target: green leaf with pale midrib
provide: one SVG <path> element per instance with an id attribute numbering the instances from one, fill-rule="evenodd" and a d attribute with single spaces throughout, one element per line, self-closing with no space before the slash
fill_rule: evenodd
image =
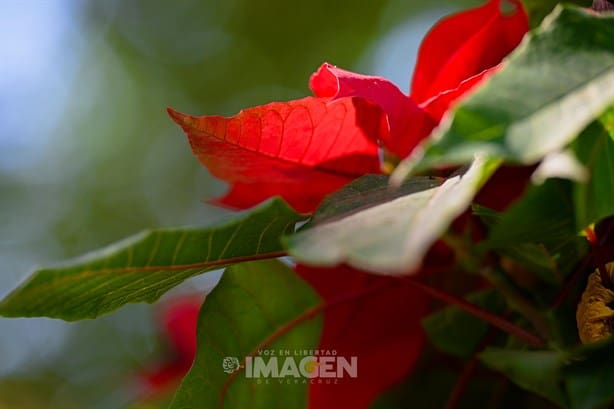
<path id="1" fill-rule="evenodd" d="M 257 384 L 258 379 L 246 378 L 244 368 L 232 376 L 223 372 L 222 363 L 224 357 L 235 357 L 243 363 L 246 356 L 253 354 L 260 348 L 268 350 L 312 350 L 317 348 L 322 328 L 322 315 L 309 315 L 322 305 L 322 300 L 309 285 L 287 266 L 277 260 L 267 260 L 232 266 L 225 271 L 219 283 L 209 296 L 200 313 L 197 332 L 198 350 L 193 366 L 176 393 L 171 408 L 209 409 L 219 407 L 220 397 L 224 400 L 223 408 L 277 408 L 282 409 L 307 408 L 308 382 L 296 384 L 279 383 L 279 379 L 260 378 L 270 384 Z M 300 317 L 310 317 L 298 323 Z M 287 327 L 293 323 L 297 324 L 291 328 Z"/>
<path id="2" fill-rule="evenodd" d="M 548 153 L 559 150 L 568 144 L 592 121 L 614 102 L 614 33 L 614 15 L 600 16 L 572 6 L 558 6 L 537 30 L 529 34 L 520 46 L 508 59 L 504 67 L 475 92 L 454 109 L 454 115 L 439 128 L 426 146 L 424 157 L 406 160 L 399 168 L 398 173 L 408 172 L 411 168 L 427 168 L 435 165 L 468 163 L 476 152 L 483 152 L 509 161 L 528 164 L 537 162 Z"/>
<path id="3" fill-rule="evenodd" d="M 72 320 L 91 318 L 110 312 L 127 303 L 144 302 L 154 302 L 167 291 L 190 277 L 234 263 L 262 257 L 281 255 L 280 236 L 294 232 L 294 225 L 304 217 L 297 214 L 281 199 L 273 199 L 236 220 L 216 227 L 192 229 L 163 229 L 146 231 L 96 252 L 84 256 L 62 266 L 38 270 L 29 279 L 0 302 L 0 315 L 11 317 L 23 317 L 42 316 Z"/>
<path id="4" fill-rule="evenodd" d="M 376 195 L 376 205 L 359 211 L 351 211 L 346 215 L 327 214 L 324 221 L 285 239 L 289 254 L 305 264 L 320 266 L 333 266 L 344 263 L 363 270 L 379 274 L 401 274 L 414 272 L 420 266 L 424 256 L 431 246 L 445 231 L 453 220 L 466 210 L 476 193 L 499 165 L 498 161 L 478 157 L 464 173 L 451 177 L 438 187 L 439 180 L 409 179 L 404 187 L 409 193 L 399 197 L 394 197 L 382 203 L 380 195 Z M 364 206 L 368 204 L 369 196 L 364 189 L 359 189 L 357 200 Z M 387 183 L 384 179 L 373 182 L 372 188 L 378 193 Z M 336 199 L 333 195 L 325 205 L 327 210 Z M 418 189 L 411 188 L 413 183 L 418 184 Z M 351 189 L 355 182 L 343 189 Z M 340 193 L 344 200 L 349 199 Z"/>
<path id="5" fill-rule="evenodd" d="M 412 193 L 416 193 L 425 190 L 441 185 L 444 181 L 444 178 L 434 177 L 415 177 L 396 188 L 390 186 L 388 176 L 379 174 L 372 174 L 363 176 L 347 185 L 342 189 L 327 196 L 322 202 L 313 216 L 310 223 L 315 225 L 349 216 L 349 215 Z"/>

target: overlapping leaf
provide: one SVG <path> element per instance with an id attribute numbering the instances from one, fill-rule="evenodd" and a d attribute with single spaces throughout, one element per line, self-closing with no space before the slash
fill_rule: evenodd
<path id="1" fill-rule="evenodd" d="M 543 18 L 547 16 L 560 2 L 559 0 L 521 0 L 530 18 L 531 27 L 536 27 L 542 22 Z M 593 0 L 571 0 L 566 3 L 570 3 L 577 4 L 584 7 L 590 7 Z"/>
<path id="2" fill-rule="evenodd" d="M 0 304 L 0 315 L 12 317 L 42 316 L 72 320 L 91 318 L 110 312 L 128 303 L 156 301 L 162 294 L 190 277 L 237 262 L 281 254 L 280 236 L 294 232 L 294 225 L 303 217 L 298 215 L 282 200 L 274 199 L 236 220 L 216 227 L 195 229 L 161 229 L 145 231 L 135 236 L 101 250 L 82 257 L 66 265 L 38 270 L 23 284 L 6 297 Z"/>
<path id="3" fill-rule="evenodd" d="M 285 356 L 279 356 L 279 351 L 300 351 L 317 349 L 322 323 L 321 317 L 317 314 L 322 301 L 311 287 L 281 262 L 270 260 L 235 265 L 225 271 L 218 285 L 209 296 L 201 311 L 197 333 L 198 351 L 194 364 L 177 393 L 171 407 L 175 409 L 186 408 L 199 409 L 222 408 L 278 408 L 282 409 L 307 408 L 307 393 L 309 379 L 294 384 L 294 378 L 289 379 L 266 377 L 248 378 L 244 369 L 246 356 L 258 356 L 258 351 L 266 351 L 268 361 L 271 352 L 281 368 Z M 243 367 L 232 373 L 224 373 L 223 362 L 225 357 L 234 358 Z"/>
<path id="4" fill-rule="evenodd" d="M 611 339 L 603 342 L 584 346 L 573 353 L 568 362 L 563 368 L 562 376 L 565 380 L 566 386 L 570 401 L 570 406 L 574 409 L 590 409 L 600 407 L 610 407 L 614 402 L 614 390 L 611 386 L 611 380 L 614 375 L 614 344 Z"/>
<path id="5" fill-rule="evenodd" d="M 286 239 L 290 253 L 298 260 L 307 264 L 319 266 L 332 266 L 344 263 L 364 270 L 382 274 L 399 274 L 413 272 L 421 265 L 422 259 L 431 246 L 448 227 L 450 223 L 468 207 L 475 194 L 496 168 L 498 163 L 478 157 L 466 172 L 446 180 L 441 186 L 425 188 L 423 179 L 409 180 L 406 184 L 408 189 L 415 189 L 412 193 L 376 205 L 357 212 L 351 212 L 307 229 Z M 360 198 L 367 205 L 369 198 L 367 194 Z M 381 190 L 381 184 L 373 187 Z"/>
<path id="6" fill-rule="evenodd" d="M 427 295 L 394 277 L 370 274 L 345 266 L 330 268 L 315 268 L 299 264 L 296 269 L 298 274 L 308 282 L 326 302 L 328 306 L 323 313 L 324 324 L 318 347 L 325 350 L 335 350 L 339 355 L 358 357 L 358 377 L 339 380 L 337 384 L 314 383 L 310 385 L 309 396 L 310 408 L 344 407 L 365 408 L 384 390 L 399 382 L 413 370 L 422 355 L 425 337 L 419 322 L 427 311 L 430 301 Z"/>
<path id="7" fill-rule="evenodd" d="M 613 344 L 611 339 L 607 341 L 585 345 L 570 351 L 524 351 L 495 348 L 487 348 L 480 356 L 481 361 L 489 367 L 503 373 L 519 386 L 543 396 L 558 404 L 560 408 L 587 409 L 609 407 L 614 403 L 614 390 L 611 386 L 611 379 L 614 374 Z"/>
<path id="8" fill-rule="evenodd" d="M 579 182 L 574 185 L 574 199 L 577 219 L 576 226 L 579 231 L 587 226 L 609 216 L 614 215 L 614 133 L 609 133 L 599 122 L 595 122 L 576 140 L 572 147 L 581 162 L 587 167 L 589 174 L 589 180 L 585 183 Z M 612 109 L 610 116 L 614 116 L 614 109 Z"/>
<path id="9" fill-rule="evenodd" d="M 454 115 L 434 133 L 421 158 L 415 157 L 405 162 L 397 172 L 405 174 L 413 168 L 421 168 L 434 165 L 467 163 L 479 152 L 521 163 L 535 163 L 548 153 L 557 151 L 568 144 L 592 121 L 614 101 L 614 42 L 610 41 L 614 34 L 614 16 L 598 14 L 570 6 L 558 6 L 537 30 L 533 32 L 509 58 L 504 67 L 473 95 L 469 97 L 454 110 Z"/>
<path id="10" fill-rule="evenodd" d="M 558 380 L 559 371 L 564 361 L 565 354 L 555 351 L 519 351 L 496 348 L 489 348 L 480 354 L 481 361 L 491 368 L 503 373 L 510 379 L 523 388 L 531 391 L 547 398 L 564 408 L 568 407 L 567 400 L 562 387 Z"/>
<path id="11" fill-rule="evenodd" d="M 516 47 L 528 30 L 528 19 L 518 0 L 490 0 L 479 7 L 449 16 L 439 21 L 425 38 L 420 48 L 417 62 L 411 85 L 411 96 L 420 103 L 454 90 L 464 81 L 497 65 L 512 50 Z"/>
<path id="12" fill-rule="evenodd" d="M 516 261 L 547 282 L 560 284 L 562 277 L 571 271 L 586 252 L 586 240 L 578 235 L 575 219 L 573 202 L 572 183 L 566 180 L 550 179 L 540 186 L 531 186 L 523 197 L 505 212 L 500 214 L 489 213 L 483 209 L 476 209 L 478 215 L 486 220 L 490 227 L 488 238 L 479 246 L 494 250 Z"/>

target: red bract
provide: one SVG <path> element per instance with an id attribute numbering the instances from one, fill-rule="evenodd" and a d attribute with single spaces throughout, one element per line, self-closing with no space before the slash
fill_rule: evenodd
<path id="1" fill-rule="evenodd" d="M 194 152 L 211 173 L 233 185 L 230 192 L 215 202 L 230 207 L 244 209 L 275 195 L 280 195 L 299 211 L 311 212 L 324 196 L 360 175 L 379 172 L 377 142 L 399 157 L 404 157 L 432 131 L 451 104 L 480 82 L 487 75 L 497 69 L 497 64 L 518 44 L 528 28 L 527 16 L 518 0 L 491 0 L 484 6 L 453 15 L 439 22 L 425 38 L 420 49 L 410 96 L 405 95 L 393 84 L 384 78 L 362 75 L 343 70 L 326 63 L 311 77 L 310 86 L 316 96 L 282 103 L 274 103 L 244 110 L 232 118 L 216 116 L 191 117 L 169 109 L 169 114 L 187 133 Z"/>
<path id="2" fill-rule="evenodd" d="M 407 376 L 420 358 L 425 339 L 420 320 L 428 313 L 429 299 L 427 295 L 408 285 L 399 278 L 369 274 L 347 266 L 332 268 L 315 268 L 299 264 L 296 268 L 297 273 L 311 285 L 329 305 L 324 311 L 324 323 L 318 349 L 336 351 L 338 355 L 348 358 L 355 355 L 358 359 L 358 377 L 339 379 L 339 384 L 331 385 L 314 383 L 309 386 L 309 408 L 367 408 L 379 394 Z M 427 256 L 424 268 L 413 277 L 431 276 L 447 270 L 454 264 L 454 256 L 451 250 L 441 242 L 437 242 Z"/>
<path id="3" fill-rule="evenodd" d="M 348 358 L 355 355 L 358 360 L 358 378 L 341 378 L 336 385 L 313 383 L 309 388 L 309 408 L 366 408 L 382 390 L 401 380 L 418 361 L 425 337 L 419 321 L 427 311 L 428 298 L 415 289 L 404 285 L 394 278 L 371 275 L 348 267 L 330 269 L 312 268 L 300 264 L 296 270 L 306 281 L 310 283 L 323 299 L 333 305 L 325 311 L 323 331 L 318 349 L 333 350 L 340 356 Z M 333 304 L 337 300 L 361 293 L 365 295 L 340 304 Z"/>
<path id="4" fill-rule="evenodd" d="M 312 211 L 324 195 L 339 188 L 353 179 L 366 173 L 380 172 L 375 134 L 379 132 L 382 119 L 381 110 L 368 104 L 359 103 L 361 117 L 357 117 L 358 110 L 350 98 L 333 102 L 328 98 L 308 98 L 282 103 L 273 103 L 245 110 L 231 118 L 216 116 L 191 117 L 169 109 L 169 114 L 187 132 L 193 151 L 205 166 L 216 176 L 231 183 L 233 187 L 227 195 L 217 200 L 217 203 L 236 208 L 248 208 L 271 196 L 280 195 L 297 210 L 307 212 Z"/>
<path id="5" fill-rule="evenodd" d="M 383 132 L 378 135 L 381 142 L 388 149 L 405 157 L 422 139 L 427 136 L 436 124 L 413 100 L 399 90 L 394 84 L 382 77 L 368 76 L 352 73 L 324 63 L 315 74 L 311 76 L 310 86 L 316 95 L 330 97 L 335 100 L 340 98 L 355 97 L 368 101 L 378 106 L 386 113 L 388 132 Z"/>
<path id="6" fill-rule="evenodd" d="M 528 18 L 519 0 L 491 0 L 486 4 L 480 7 L 447 17 L 434 26 L 421 44 L 411 86 L 411 95 L 416 102 L 423 103 L 432 98 L 456 89 L 462 82 L 477 75 L 484 75 L 485 71 L 499 64 L 504 57 L 517 46 L 528 29 Z"/>
<path id="7" fill-rule="evenodd" d="M 170 359 L 158 365 L 147 370 L 139 376 L 145 387 L 144 396 L 155 396 L 171 389 L 177 385 L 190 368 L 195 357 L 197 345 L 196 336 L 196 330 L 199 311 L 202 304 L 202 298 L 191 296 L 187 296 L 168 301 L 162 305 L 158 319 L 163 333 L 170 348 Z"/>
<path id="8" fill-rule="evenodd" d="M 528 19 L 519 0 L 491 0 L 484 6 L 453 15 L 437 23 L 425 38 L 420 48 L 411 89 L 411 96 L 405 96 L 394 84 L 383 78 L 358 75 L 324 64 L 311 79 L 312 90 L 323 89 L 326 95 L 338 98 L 350 96 L 363 98 L 379 106 L 387 115 L 390 133 L 382 142 L 389 151 L 402 158 L 408 155 L 416 145 L 426 137 L 453 103 L 477 85 L 488 75 L 495 71 L 503 58 L 517 46 L 528 29 Z"/>

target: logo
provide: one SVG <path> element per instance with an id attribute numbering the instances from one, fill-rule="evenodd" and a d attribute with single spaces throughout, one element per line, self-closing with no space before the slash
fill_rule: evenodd
<path id="1" fill-rule="evenodd" d="M 230 374 L 240 369 L 240 362 L 238 358 L 236 357 L 224 357 L 223 360 L 222 364 L 223 370 L 225 373 Z"/>
<path id="2" fill-rule="evenodd" d="M 321 350 L 259 350 L 257 355 L 245 357 L 245 366 L 242 366 L 238 358 L 234 357 L 224 357 L 222 365 L 225 373 L 231 374 L 244 367 L 244 378 L 254 379 L 261 383 L 269 383 L 263 380 L 272 378 L 277 379 L 281 382 L 304 383 L 337 383 L 337 380 L 345 378 L 358 378 L 358 358 L 354 356 L 346 357 L 337 355 L 337 351 Z"/>

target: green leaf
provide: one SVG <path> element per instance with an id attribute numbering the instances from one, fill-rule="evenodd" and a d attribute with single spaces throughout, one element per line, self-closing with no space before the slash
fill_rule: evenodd
<path id="1" fill-rule="evenodd" d="M 184 228 L 148 230 L 96 252 L 84 256 L 61 266 L 38 270 L 23 284 L 7 296 L 0 304 L 0 315 L 11 317 L 25 317 L 42 316 L 65 319 L 69 321 L 95 317 L 112 311 L 128 303 L 145 302 L 154 302 L 167 291 L 190 277 L 234 263 L 283 254 L 279 237 L 293 232 L 295 224 L 303 218 L 280 199 L 273 199 L 236 220 L 216 227 L 195 229 Z"/>
<path id="2" fill-rule="evenodd" d="M 611 137 L 614 138 L 614 106 L 612 106 L 600 117 L 599 121 L 604 127 Z"/>
<path id="3" fill-rule="evenodd" d="M 431 342 L 440 350 L 451 355 L 462 357 L 468 357 L 475 353 L 478 346 L 488 329 L 488 324 L 472 315 L 454 306 L 449 306 L 430 315 L 421 322 Z M 493 313 L 501 313 L 505 307 L 505 302 L 494 290 L 485 290 L 470 294 L 467 300 Z"/>
<path id="4" fill-rule="evenodd" d="M 605 342 L 582 346 L 571 356 L 570 363 L 564 367 L 563 373 L 572 409 L 589 409 L 607 407 L 614 402 L 614 389 L 611 384 L 614 377 L 614 343 L 610 340 Z"/>
<path id="5" fill-rule="evenodd" d="M 528 164 L 535 163 L 549 153 L 559 151 L 572 141 L 585 127 L 614 102 L 614 15 L 600 15 L 571 6 L 557 6 L 554 12 L 546 18 L 540 28 L 530 33 L 517 50 L 512 53 L 503 68 L 474 93 L 457 106 L 452 117 L 440 125 L 426 145 L 423 156 L 406 159 L 396 171 L 400 174 L 406 174 L 416 168 L 467 163 L 479 152 L 514 162 Z"/>
<path id="6" fill-rule="evenodd" d="M 568 149 L 564 151 L 560 151 L 550 153 L 545 156 L 531 177 L 534 184 L 543 184 L 547 179 L 556 178 L 567 179 L 580 182 L 587 182 L 589 178 L 588 171 L 578 160 L 573 151 Z"/>
<path id="7" fill-rule="evenodd" d="M 289 351 L 291 355 L 297 350 L 312 350 L 317 348 L 322 326 L 321 316 L 316 314 L 322 302 L 313 289 L 288 267 L 279 261 L 270 260 L 232 266 L 225 271 L 219 283 L 208 297 L 200 313 L 198 325 L 198 351 L 193 366 L 177 392 L 171 408 L 207 409 L 221 407 L 220 401 L 223 396 L 223 408 L 306 408 L 309 379 L 300 379 L 298 384 L 279 378 L 249 378 L 245 367 L 232 374 L 224 373 L 222 364 L 225 357 L 234 357 L 244 366 L 248 356 L 258 356 L 258 350 L 274 352 L 280 368 L 285 358 L 279 351 Z M 296 363 L 301 362 L 298 356 Z"/>
<path id="8" fill-rule="evenodd" d="M 600 122 L 595 122 L 585 130 L 572 146 L 581 162 L 589 169 L 591 179 L 586 183 L 575 183 L 574 188 L 574 198 L 576 209 L 576 229 L 581 230 L 589 225 L 614 214 L 614 135 L 610 134 Z M 604 116 L 605 120 L 610 116 Z"/>
<path id="9" fill-rule="evenodd" d="M 571 351 L 518 351 L 505 349 L 489 348 L 480 354 L 480 358 L 485 365 L 503 373 L 511 380 L 523 388 L 548 398 L 562 407 L 569 407 L 573 409 L 589 409 L 609 407 L 614 401 L 614 388 L 612 388 L 612 379 L 614 375 L 614 341 L 611 339 L 598 343 L 583 345 Z"/>
<path id="10" fill-rule="evenodd" d="M 464 174 L 451 177 L 440 186 L 428 188 L 430 182 L 422 178 L 409 180 L 404 187 L 414 192 L 383 203 L 379 202 L 380 196 L 376 194 L 379 203 L 369 208 L 332 218 L 328 216 L 319 224 L 286 238 L 289 254 L 305 264 L 320 266 L 333 266 L 344 263 L 366 271 L 385 274 L 399 274 L 414 271 L 419 267 L 424 256 L 431 246 L 449 226 L 452 221 L 468 207 L 475 194 L 497 167 L 499 162 L 478 157 Z M 370 196 L 362 189 L 358 196 L 360 201 L 365 204 L 369 202 Z M 372 187 L 376 192 L 381 191 L 384 181 L 381 180 Z M 336 198 L 332 197 L 325 208 L 329 208 Z M 344 200 L 348 199 L 343 193 Z"/>
<path id="11" fill-rule="evenodd" d="M 522 0 L 523 5 L 528 14 L 530 19 L 531 27 L 535 27 L 539 25 L 546 16 L 553 10 L 556 5 L 560 3 L 560 0 Z M 590 7 L 592 3 L 592 0 L 576 0 L 572 1 L 568 1 L 565 3 L 571 3 L 586 7 Z"/>
<path id="12" fill-rule="evenodd" d="M 372 207 L 412 193 L 416 193 L 425 190 L 439 186 L 445 181 L 441 178 L 433 177 L 416 177 L 409 181 L 404 183 L 397 189 L 390 187 L 388 176 L 379 174 L 380 175 L 365 175 L 347 185 L 342 189 L 327 196 L 322 202 L 313 216 L 310 224 L 319 224 L 346 216 L 352 213 Z"/>
<path id="13" fill-rule="evenodd" d="M 567 399 L 559 382 L 559 372 L 565 356 L 563 353 L 554 351 L 522 351 L 494 348 L 488 348 L 478 355 L 481 361 L 487 366 L 504 374 L 511 380 L 521 387 L 544 397 L 556 403 L 561 407 L 568 407 Z"/>
<path id="14" fill-rule="evenodd" d="M 578 236 L 576 227 L 572 195 L 572 184 L 569 180 L 549 179 L 542 185 L 530 187 L 523 197 L 506 211 L 498 216 L 497 221 L 493 222 L 494 216 L 489 215 L 489 220 L 492 225 L 487 240 L 481 245 L 487 248 L 508 256 L 528 267 L 536 267 L 535 273 L 539 273 L 546 282 L 553 282 L 553 277 L 548 277 L 540 273 L 546 273 L 545 268 L 552 274 L 555 270 L 564 275 L 570 271 L 578 260 L 582 258 L 586 251 L 586 240 Z"/>
<path id="15" fill-rule="evenodd" d="M 573 205 L 571 199 L 571 185 L 568 181 L 560 180 L 548 180 L 543 185 L 535 186 L 530 186 L 522 198 L 502 214 L 498 222 L 490 231 L 489 242 L 491 246 L 503 245 L 512 243 L 535 242 L 546 242 L 564 240 L 576 235 Z"/>

